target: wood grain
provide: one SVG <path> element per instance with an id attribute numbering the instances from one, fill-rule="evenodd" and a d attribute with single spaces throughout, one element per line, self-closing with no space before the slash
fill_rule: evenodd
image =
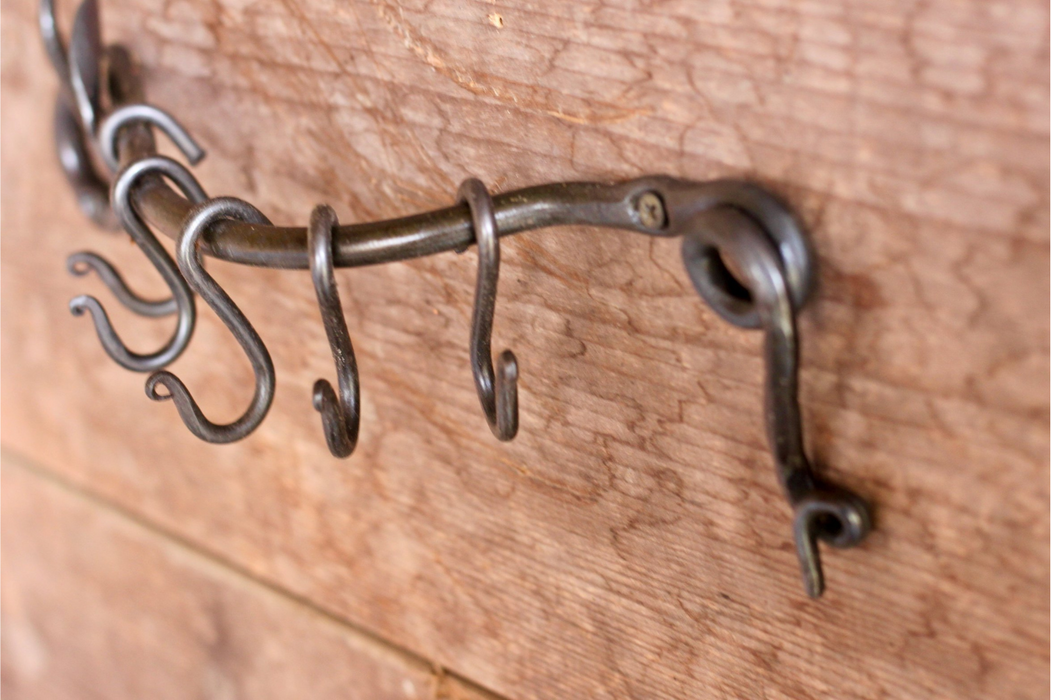
<path id="1" fill-rule="evenodd" d="M 482 700 L 488 696 L 332 620 L 322 612 L 292 601 L 168 538 L 57 483 L 11 455 L 4 455 L 2 478 L 4 574 L 3 589 L 3 691 L 6 698 L 155 699 L 196 697 L 213 699 L 302 697 L 374 700 L 414 700 L 419 699 Z"/>
<path id="2" fill-rule="evenodd" d="M 64 255 L 86 246 L 111 256 L 141 289 L 161 289 L 126 239 L 96 232 L 77 214 L 53 160 L 47 125 L 56 86 L 37 42 L 29 0 L 3 0 L 2 262 L 3 442 L 94 494 L 507 697 L 1035 698 L 1048 696 L 1049 478 L 1048 12 L 1042 2 L 778 1 L 517 3 L 105 0 L 104 31 L 142 59 L 150 98 L 179 116 L 211 152 L 199 175 L 210 193 L 246 196 L 277 222 L 303 224 L 316 201 L 329 201 L 347 223 L 449 204 L 460 179 L 475 174 L 497 189 L 568 179 L 611 179 L 658 172 L 699 179 L 731 175 L 758 179 L 790 201 L 811 230 L 822 268 L 820 293 L 802 317 L 804 408 L 808 443 L 827 474 L 869 498 L 877 507 L 877 529 L 861 548 L 826 555 L 829 593 L 817 604 L 803 596 L 789 534 L 789 511 L 777 489 L 761 420 L 761 337 L 728 326 L 707 310 L 689 287 L 674 242 L 569 227 L 516 237 L 505 244 L 494 341 L 520 357 L 522 427 L 513 444 L 495 443 L 480 413 L 469 370 L 467 343 L 476 257 L 471 253 L 338 273 L 362 377 L 364 416 L 360 450 L 346 463 L 328 458 L 308 391 L 333 370 L 307 275 L 211 265 L 275 355 L 279 385 L 272 413 L 259 432 L 233 447 L 203 446 L 186 433 L 171 406 L 148 403 L 141 380 L 107 361 L 86 321 L 68 317 L 65 302 L 98 283 L 64 276 Z M 250 369 L 221 324 L 205 311 L 189 353 L 174 366 L 215 419 L 234 418 L 250 400 Z M 169 323 L 114 316 L 120 329 L 144 349 L 166 337 Z"/>

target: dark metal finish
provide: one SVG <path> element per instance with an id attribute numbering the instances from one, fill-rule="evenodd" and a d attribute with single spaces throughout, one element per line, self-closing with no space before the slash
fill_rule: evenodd
<path id="1" fill-rule="evenodd" d="M 683 238 L 683 256 L 688 273 L 701 295 L 711 294 L 713 289 L 727 296 L 738 325 L 750 329 L 750 314 L 754 313 L 765 332 L 765 351 L 767 370 L 765 393 L 767 432 L 780 481 L 795 512 L 794 533 L 806 591 L 813 598 L 819 597 L 825 588 L 817 544 L 818 538 L 838 547 L 853 547 L 865 537 L 871 525 L 866 503 L 850 492 L 817 480 L 805 453 L 798 395 L 798 343 L 794 308 L 786 280 L 789 263 L 782 260 L 772 240 L 751 218 L 735 208 L 719 207 L 699 214 L 693 218 L 693 231 Z M 723 260 L 730 260 L 743 279 L 737 282 L 725 266 Z"/>
<path id="2" fill-rule="evenodd" d="M 165 111 L 155 106 L 140 103 L 125 105 L 117 109 L 106 117 L 99 129 L 98 140 L 103 158 L 111 171 L 116 172 L 120 166 L 117 150 L 117 135 L 123 127 L 133 123 L 144 122 L 158 127 L 172 140 L 191 164 L 196 165 L 204 158 L 205 152 L 179 122 Z"/>
<path id="3" fill-rule="evenodd" d="M 688 232 L 686 224 L 694 213 L 725 203 L 744 209 L 769 231 L 784 258 L 800 261 L 789 278 L 789 287 L 796 303 L 806 301 L 813 284 L 807 262 L 810 258 L 807 244 L 797 223 L 771 194 L 751 183 L 729 180 L 702 183 L 662 176 L 652 176 L 615 184 L 576 182 L 535 186 L 492 196 L 497 235 L 501 237 L 539 228 L 567 225 L 584 225 L 622 229 L 660 237 L 676 237 Z M 461 205 L 396 219 L 340 226 L 334 233 L 334 266 L 349 267 L 377 264 L 466 249 L 474 242 L 473 222 L 468 208 Z M 223 222 L 210 231 L 202 242 L 204 254 L 241 264 L 282 269 L 309 269 L 309 259 L 304 228 L 251 226 L 238 222 Z M 174 236 L 190 205 L 166 187 L 144 183 L 134 194 L 135 205 L 156 230 Z M 667 220 L 662 227 L 649 228 L 642 224 L 634 201 L 646 192 L 658 192 L 666 206 Z M 149 154 L 121 146 L 121 160 L 130 161 Z"/>
<path id="4" fill-rule="evenodd" d="M 323 429 L 330 452 L 336 457 L 346 458 L 353 452 L 358 440 L 360 420 L 360 392 L 357 365 L 334 276 L 332 260 L 332 231 L 339 224 L 333 208 L 319 204 L 312 212 L 308 229 L 308 241 L 311 251 L 311 274 L 323 322 L 336 368 L 339 396 L 326 379 L 318 379 L 313 386 L 313 406 L 322 416 Z"/>
<path id="5" fill-rule="evenodd" d="M 84 117 L 93 118 L 97 106 L 90 99 L 99 100 L 98 89 L 94 98 L 88 97 L 83 76 L 78 68 L 77 85 L 75 89 L 66 47 L 59 34 L 52 0 L 41 0 L 38 13 L 38 19 L 46 51 L 59 78 L 62 90 L 56 104 L 53 124 L 59 161 L 76 196 L 79 208 L 95 223 L 107 229 L 114 229 L 118 226 L 108 204 L 108 182 L 95 171 L 91 155 L 91 130 Z M 78 10 L 74 31 L 78 58 L 90 62 L 94 67 L 84 72 L 91 74 L 94 70 L 96 83 L 103 50 L 98 32 L 97 4 L 84 3 Z M 89 75 L 87 79 L 90 83 L 94 79 Z"/>
<path id="6" fill-rule="evenodd" d="M 508 441 L 514 438 L 518 429 L 518 411 L 517 390 L 518 368 L 516 357 L 511 350 L 504 350 L 497 359 L 495 375 L 491 352 L 491 338 L 500 265 L 500 250 L 492 199 L 482 181 L 472 178 L 464 181 L 458 191 L 458 199 L 467 204 L 471 214 L 478 252 L 478 269 L 470 338 L 471 366 L 479 399 L 491 431 L 500 441 Z"/>
<path id="7" fill-rule="evenodd" d="M 207 196 L 192 174 L 176 161 L 163 156 L 155 156 L 132 163 L 119 173 L 113 188 L 113 207 L 126 230 L 162 276 L 172 292 L 178 318 L 176 330 L 167 343 L 155 353 L 139 354 L 128 350 L 114 330 L 106 312 L 98 300 L 86 295 L 75 297 L 70 303 L 71 313 L 81 316 L 86 310 L 91 312 L 100 341 L 111 358 L 123 367 L 132 371 L 147 372 L 167 366 L 184 351 L 192 336 L 196 318 L 195 303 L 191 292 L 175 263 L 131 206 L 129 193 L 138 181 L 146 176 L 161 174 L 171 179 L 190 200 L 199 203 L 207 200 Z M 149 311 L 158 307 L 159 302 L 145 302 L 130 292 L 119 278 L 106 280 L 108 263 L 92 253 L 78 253 L 68 261 L 71 271 L 79 275 L 78 265 L 93 266 L 99 260 L 106 266 L 96 268 L 120 300 L 126 303 L 131 296 L 132 304 L 126 304 L 133 310 L 145 306 L 148 315 L 158 315 Z"/>
<path id="8" fill-rule="evenodd" d="M 58 29 L 53 0 L 40 0 L 38 11 L 38 22 L 45 49 L 50 60 L 64 87 L 69 87 L 69 67 L 67 57 L 67 50 Z"/>
<path id="9" fill-rule="evenodd" d="M 146 394 L 153 400 L 173 399 L 182 420 L 192 433 L 203 440 L 213 443 L 229 443 L 242 439 L 255 430 L 265 417 L 272 403 L 276 381 L 274 367 L 268 351 L 255 329 L 225 291 L 204 269 L 197 246 L 200 236 L 217 221 L 233 219 L 256 225 L 270 225 L 268 219 L 249 203 L 230 197 L 222 197 L 203 202 L 190 212 L 177 245 L 178 265 L 187 282 L 215 312 L 235 337 L 250 360 L 255 376 L 255 391 L 249 407 L 241 417 L 229 424 L 216 424 L 206 418 L 184 384 L 177 376 L 165 370 L 155 372 L 146 381 Z M 169 393 L 161 394 L 158 387 L 165 387 Z"/>
<path id="10" fill-rule="evenodd" d="M 98 2 L 86 2 L 79 8 L 74 25 L 73 51 L 76 59 L 71 69 L 66 48 L 58 31 L 53 0 L 41 0 L 38 12 L 38 20 L 46 51 L 59 78 L 62 90 L 55 109 L 54 126 L 57 153 L 64 172 L 77 198 L 78 206 L 97 225 L 114 231 L 119 226 L 109 204 L 109 182 L 98 174 L 92 159 L 93 125 L 104 90 L 116 103 L 133 100 L 142 94 L 127 51 L 120 47 L 103 48 L 99 33 Z"/>
<path id="11" fill-rule="evenodd" d="M 174 314 L 178 311 L 175 298 L 159 300 L 149 300 L 141 297 L 128 287 L 121 274 L 104 258 L 92 252 L 83 251 L 69 255 L 67 259 L 67 270 L 75 276 L 84 276 L 94 271 L 121 304 L 139 316 L 152 317 L 162 317 Z"/>
<path id="12" fill-rule="evenodd" d="M 103 57 L 104 50 L 102 45 L 98 0 L 84 0 L 76 13 L 72 29 L 67 64 L 69 68 L 68 78 L 82 124 L 88 133 L 94 133 L 101 108 Z"/>
<path id="13" fill-rule="evenodd" d="M 767 432 L 780 481 L 793 508 L 796 547 L 808 595 L 816 598 L 825 589 L 817 540 L 842 548 L 858 544 L 871 528 L 867 506 L 857 495 L 818 479 L 804 452 L 798 393 L 798 344 L 795 314 L 807 301 L 814 287 L 813 254 L 797 221 L 779 200 L 758 185 L 732 180 L 697 182 L 654 175 L 616 184 L 562 183 L 537 186 L 491 196 L 479 180 L 464 181 L 457 206 L 385 221 L 339 226 L 334 211 L 325 205 L 315 208 L 308 228 L 275 227 L 252 205 L 232 197 L 208 200 L 186 168 L 157 155 L 152 126 L 166 132 L 193 164 L 204 152 L 169 114 L 147 105 L 128 53 L 119 47 L 102 48 L 97 0 L 85 0 L 78 10 L 68 53 L 56 28 L 52 0 L 41 0 L 39 20 L 45 46 L 63 86 L 54 122 L 61 163 L 83 209 L 92 219 L 103 223 L 114 218 L 106 203 L 107 180 L 93 167 L 94 148 L 114 171 L 123 166 L 113 188 L 113 209 L 173 291 L 172 300 L 150 301 L 133 294 L 110 263 L 90 252 L 70 257 L 70 271 L 81 275 L 93 268 L 122 304 L 144 316 L 179 314 L 178 327 L 166 346 L 152 356 L 131 354 L 116 336 L 101 305 L 91 297 L 77 297 L 70 306 L 76 312 L 91 311 L 104 348 L 121 365 L 140 372 L 163 367 L 181 353 L 190 339 L 195 318 L 192 290 L 201 296 L 226 324 L 248 356 L 255 374 L 255 392 L 247 411 L 233 423 L 222 425 L 207 420 L 181 380 L 168 371 L 155 371 L 146 381 L 146 393 L 153 400 L 173 399 L 184 424 L 198 437 L 217 444 L 243 439 L 262 422 L 273 400 L 276 374 L 268 351 L 247 318 L 202 266 L 204 254 L 241 264 L 286 269 L 310 269 L 337 372 L 338 392 L 324 379 L 314 383 L 314 407 L 320 412 L 328 447 L 335 456 L 348 457 L 359 439 L 360 401 L 357 366 L 334 278 L 334 268 L 378 264 L 478 246 L 479 266 L 471 334 L 471 362 L 479 397 L 491 430 L 501 441 L 513 438 L 518 428 L 517 363 L 512 352 L 504 351 L 493 366 L 491 336 L 499 271 L 499 237 L 548 226 L 583 225 L 621 229 L 658 237 L 683 237 L 683 258 L 694 287 L 716 313 L 737 326 L 765 330 Z M 150 228 L 177 240 L 177 269 Z M 161 175 L 175 182 L 182 195 L 172 189 Z"/>
<path id="14" fill-rule="evenodd" d="M 98 175 L 92 163 L 88 145 L 85 140 L 85 135 L 77 116 L 66 97 L 61 96 L 56 100 L 54 119 L 54 128 L 56 145 L 59 161 L 68 181 L 74 192 L 79 208 L 88 218 L 101 227 L 112 230 L 118 228 L 118 224 L 109 204 L 109 187 L 107 182 Z"/>

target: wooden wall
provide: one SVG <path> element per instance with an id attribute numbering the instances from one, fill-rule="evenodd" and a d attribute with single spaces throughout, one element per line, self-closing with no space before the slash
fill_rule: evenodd
<path id="1" fill-rule="evenodd" d="M 821 261 L 821 289 L 801 320 L 807 441 L 826 473 L 874 502 L 877 528 L 861 548 L 826 555 L 829 591 L 819 603 L 805 599 L 761 420 L 761 338 L 718 320 L 691 291 L 674 242 L 579 228 L 552 229 L 506 240 L 494 343 L 519 355 L 522 429 L 511 445 L 494 441 L 478 408 L 466 352 L 476 256 L 454 254 L 337 274 L 362 375 L 364 415 L 360 449 L 348 462 L 329 458 L 309 396 L 313 380 L 334 374 L 308 275 L 210 265 L 272 349 L 279 379 L 275 404 L 261 430 L 234 446 L 206 446 L 186 432 L 172 406 L 146 400 L 142 380 L 106 359 L 87 320 L 69 316 L 67 299 L 87 291 L 116 307 L 98 281 L 66 275 L 64 256 L 86 247 L 112 258 L 140 290 L 164 290 L 127 237 L 95 231 L 78 212 L 55 162 L 49 124 L 56 85 L 37 36 L 33 0 L 2 0 L 2 201 L 3 689 L 12 698 L 502 697 L 507 698 L 1047 698 L 1049 691 L 1049 12 L 1044 0 L 776 0 L 448 2 L 444 0 L 103 0 L 104 33 L 140 58 L 151 100 L 178 115 L 210 152 L 198 175 L 210 193 L 246 196 L 278 223 L 304 223 L 315 202 L 331 202 L 344 222 L 394 216 L 451 203 L 458 181 L 473 174 L 499 190 L 556 180 L 627 178 L 656 171 L 696 179 L 748 176 L 784 195 L 808 225 Z M 192 347 L 173 367 L 217 421 L 236 417 L 250 399 L 251 369 L 219 321 L 204 308 Z M 171 320 L 138 320 L 114 309 L 114 322 L 136 348 L 150 349 L 170 334 Z"/>

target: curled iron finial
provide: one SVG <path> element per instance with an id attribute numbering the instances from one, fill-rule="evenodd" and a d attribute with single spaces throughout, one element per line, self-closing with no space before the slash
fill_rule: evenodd
<path id="1" fill-rule="evenodd" d="M 687 270 L 697 290 L 725 318 L 744 328 L 764 328 L 766 365 L 765 408 L 767 431 L 780 482 L 794 511 L 794 536 L 806 592 L 815 599 L 821 595 L 825 586 L 817 543 L 818 538 L 838 547 L 853 547 L 865 537 L 871 525 L 865 501 L 847 490 L 821 482 L 815 475 L 804 451 L 802 425 L 798 397 L 798 344 L 793 297 L 784 263 L 773 240 L 760 227 L 757 221 L 734 207 L 720 206 L 694 216 L 691 222 L 693 230 L 683 238 L 683 255 Z M 729 270 L 726 259 L 743 278 L 739 281 Z M 798 271 L 797 279 L 810 276 L 808 271 Z"/>
<path id="2" fill-rule="evenodd" d="M 70 311 L 77 316 L 89 310 L 94 321 L 100 342 L 113 360 L 129 370 L 143 372 L 152 371 L 168 365 L 184 351 L 192 336 L 196 317 L 193 295 L 172 259 L 133 207 L 130 200 L 131 190 L 139 179 L 149 174 L 161 174 L 171 179 L 190 201 L 203 202 L 208 197 L 190 172 L 177 162 L 162 155 L 134 161 L 119 174 L 113 188 L 113 206 L 125 228 L 161 275 L 172 292 L 178 318 L 176 330 L 166 344 L 154 353 L 140 354 L 130 351 L 116 333 L 104 308 L 96 298 L 86 295 L 75 297 L 70 303 Z M 71 272 L 82 275 L 84 265 L 96 270 L 121 302 L 133 310 L 146 310 L 151 316 L 165 302 L 146 302 L 129 291 L 119 276 L 107 274 L 113 268 L 103 259 L 93 253 L 80 253 L 72 256 L 68 262 Z M 95 266 L 100 260 L 105 266 Z"/>
<path id="3" fill-rule="evenodd" d="M 84 276 L 94 271 L 105 285 L 122 305 L 137 315 L 147 317 L 162 317 L 174 314 L 178 310 L 176 300 L 172 297 L 161 300 L 151 300 L 141 297 L 129 288 L 123 277 L 109 261 L 97 254 L 85 250 L 70 255 L 67 259 L 67 270 L 75 276 Z"/>
<path id="4" fill-rule="evenodd" d="M 308 245 L 311 251 L 310 268 L 326 334 L 336 367 L 339 396 L 326 379 L 318 379 L 313 386 L 313 406 L 321 414 L 325 438 L 330 451 L 335 457 L 346 458 L 352 453 L 357 443 L 360 421 L 360 398 L 357 365 L 334 276 L 332 245 L 332 231 L 339 224 L 333 208 L 319 204 L 312 212 L 308 229 Z"/>
<path id="5" fill-rule="evenodd" d="M 492 198 L 481 181 L 472 178 L 464 181 L 458 190 L 458 199 L 470 208 L 472 223 L 478 250 L 478 270 L 470 340 L 472 369 L 479 398 L 491 431 L 500 441 L 509 441 L 515 437 L 518 427 L 518 410 L 517 389 L 518 367 L 516 358 L 512 350 L 504 350 L 497 359 L 495 374 L 491 351 L 491 338 L 500 265 L 500 250 Z"/>
<path id="6" fill-rule="evenodd" d="M 212 308 L 238 341 L 251 363 L 255 378 L 254 394 L 248 409 L 236 420 L 228 424 L 216 424 L 206 418 L 182 381 L 170 372 L 162 370 L 150 375 L 146 383 L 146 395 L 156 401 L 172 399 L 185 425 L 197 437 L 210 443 L 229 443 L 242 439 L 255 430 L 265 417 L 273 400 L 275 385 L 274 367 L 268 351 L 255 329 L 226 292 L 204 269 L 198 248 L 199 239 L 210 226 L 222 220 L 235 220 L 254 225 L 270 225 L 269 220 L 257 209 L 245 201 L 230 197 L 221 197 L 199 204 L 189 214 L 177 244 L 177 259 L 179 267 L 189 285 Z M 165 387 L 169 393 L 161 394 L 158 387 Z"/>

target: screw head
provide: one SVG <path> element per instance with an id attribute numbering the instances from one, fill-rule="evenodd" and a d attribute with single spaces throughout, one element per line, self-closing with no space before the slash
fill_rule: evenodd
<path id="1" fill-rule="evenodd" d="M 661 229 L 666 223 L 667 219 L 662 198 L 656 193 L 651 191 L 644 193 L 638 197 L 635 207 L 641 224 L 646 228 L 655 229 Z"/>

